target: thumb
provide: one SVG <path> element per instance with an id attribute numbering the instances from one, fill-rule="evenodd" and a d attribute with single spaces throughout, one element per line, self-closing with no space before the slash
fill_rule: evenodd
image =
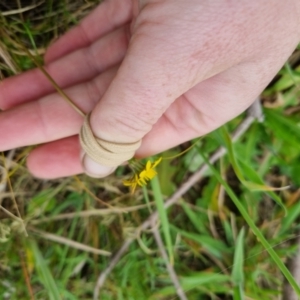
<path id="1" fill-rule="evenodd" d="M 166 65 L 165 59 L 160 57 L 153 51 L 144 58 L 144 46 L 140 48 L 140 43 L 136 41 L 129 50 L 116 76 L 105 94 L 92 112 L 89 119 L 91 131 L 95 137 L 104 141 L 118 145 L 137 144 L 151 130 L 153 126 L 173 101 L 182 93 L 181 89 L 172 90 L 168 89 L 168 81 L 172 79 L 161 70 L 162 59 Z M 106 176 L 115 170 L 120 161 L 116 162 L 116 166 L 106 165 L 105 162 L 101 165 L 97 163 L 90 156 L 85 154 L 82 158 L 83 167 L 88 175 L 95 177 L 102 177 Z M 134 155 L 133 151 L 131 157 L 127 157 L 128 160 Z M 151 57 L 156 59 L 150 59 Z"/>
<path id="2" fill-rule="evenodd" d="M 183 32 L 176 37 L 169 35 L 174 32 L 172 24 L 166 22 L 165 15 L 161 15 L 161 22 L 149 22 L 142 11 L 135 24 L 135 30 L 132 35 L 126 55 L 114 79 L 104 95 L 91 114 L 89 122 L 94 136 L 104 141 L 120 145 L 137 143 L 151 130 L 153 126 L 172 103 L 177 98 L 201 80 L 203 72 L 199 72 L 199 68 L 193 66 L 193 62 L 190 58 L 194 47 L 189 47 L 181 41 L 187 32 Z M 88 174 L 95 177 L 103 177 L 111 173 L 117 166 L 119 162 L 114 166 L 96 163 L 90 156 L 85 153 L 82 158 L 83 167 Z"/>

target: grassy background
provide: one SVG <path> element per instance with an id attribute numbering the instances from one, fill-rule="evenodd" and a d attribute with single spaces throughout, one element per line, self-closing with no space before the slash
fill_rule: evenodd
<path id="1" fill-rule="evenodd" d="M 240 116 L 219 130 L 206 136 L 192 149 L 177 159 L 163 161 L 158 167 L 159 176 L 146 189 L 140 189 L 132 196 L 122 184 L 122 180 L 128 177 L 129 171 L 126 167 L 120 167 L 114 175 L 102 180 L 91 179 L 85 175 L 50 181 L 35 180 L 26 170 L 25 161 L 29 148 L 19 149 L 7 152 L 0 159 L 2 179 L 0 183 L 0 203 L 2 208 L 0 213 L 0 299 L 92 299 L 98 275 L 108 266 L 111 259 L 109 254 L 117 251 L 126 239 L 135 237 L 134 232 L 152 212 L 158 209 L 160 213 L 160 233 L 181 285 L 188 299 L 281 299 L 284 279 L 279 270 L 251 229 L 211 169 L 174 205 L 167 210 L 162 209 L 163 201 L 169 197 L 197 170 L 204 164 L 203 156 L 209 156 L 221 145 L 227 147 L 231 155 L 226 155 L 214 165 L 219 175 L 234 192 L 239 201 L 281 259 L 286 262 L 296 253 L 299 228 L 300 142 L 299 117 L 300 47 L 294 53 L 262 96 L 265 118 L 263 123 L 254 122 L 240 140 L 233 145 L 227 141 L 225 132 L 232 132 L 246 116 Z M 140 233 L 108 277 L 100 292 L 101 299 L 178 299 L 172 282 L 152 231 L 147 230 Z M 0 29 L 18 37 L 27 48 L 42 55 L 50 42 L 77 22 L 100 1 L 21 1 L 1 1 L 0 8 L 2 13 Z M 1 37 L 0 46 L 6 56 L 0 58 L 0 75 L 2 79 L 35 66 L 19 45 Z M 237 173 L 249 182 L 262 183 L 275 187 L 290 185 L 289 189 L 272 193 L 254 190 L 240 183 Z M 7 211 L 16 215 L 16 207 L 9 187 L 11 182 L 14 195 L 29 235 L 25 236 L 20 222 L 8 215 Z M 187 148 L 191 144 L 187 143 L 170 151 L 163 156 L 171 156 Z M 14 11 L 20 7 L 26 7 L 33 4 L 40 4 L 22 13 Z M 285 206 L 287 214 L 278 203 L 279 198 Z M 9 167 L 9 180 L 4 171 Z M 103 200 L 111 206 L 103 205 Z"/>

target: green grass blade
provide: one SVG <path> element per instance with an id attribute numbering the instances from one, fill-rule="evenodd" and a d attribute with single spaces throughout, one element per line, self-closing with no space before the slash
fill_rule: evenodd
<path id="1" fill-rule="evenodd" d="M 174 259 L 172 241 L 170 231 L 170 227 L 169 223 L 166 209 L 164 207 L 164 202 L 160 187 L 159 181 L 157 176 L 151 180 L 151 185 L 155 201 L 159 216 L 159 220 L 161 221 L 162 228 L 169 256 L 170 262 L 173 266 L 174 262 Z"/>
<path id="2" fill-rule="evenodd" d="M 236 158 L 231 138 L 224 126 L 223 126 L 220 131 L 221 134 L 226 146 L 228 153 L 229 158 L 233 168 L 239 180 L 242 184 L 244 186 L 249 190 L 252 191 L 267 191 L 274 201 L 284 210 L 285 214 L 287 213 L 285 205 L 283 204 L 281 200 L 275 193 L 270 193 L 274 190 L 278 190 L 278 188 L 275 188 L 267 186 L 263 184 L 263 180 L 259 178 L 260 179 L 256 178 L 257 182 L 251 182 L 245 179 L 242 170 L 239 165 Z M 249 168 L 249 166 L 247 170 L 250 174 Z"/>
<path id="3" fill-rule="evenodd" d="M 34 38 L 28 25 L 29 24 L 23 23 L 23 26 L 28 36 L 33 47 L 36 52 L 37 53 L 38 53 L 36 44 Z"/>
<path id="4" fill-rule="evenodd" d="M 34 241 L 31 241 L 30 244 L 31 249 L 34 256 L 35 262 L 35 267 L 39 275 L 41 282 L 44 286 L 48 293 L 49 297 L 50 300 L 57 300 L 61 299 L 60 293 L 53 277 L 41 253 L 37 245 Z"/>
<path id="5" fill-rule="evenodd" d="M 192 240 L 196 242 L 204 248 L 212 255 L 219 259 L 221 259 L 226 252 L 229 252 L 228 248 L 225 244 L 225 243 L 220 240 L 218 240 L 208 235 L 198 234 L 192 232 L 188 232 L 184 230 L 182 230 L 178 228 L 171 224 L 171 228 L 182 236 L 188 239 Z"/>
<path id="6" fill-rule="evenodd" d="M 300 71 L 298 66 L 295 70 L 292 70 L 291 66 L 287 63 L 286 62 L 284 69 L 282 69 L 280 73 L 281 75 L 279 80 L 269 89 L 267 94 L 272 93 L 276 93 L 281 92 L 298 84 L 299 84 L 300 80 L 300 74 L 296 71 Z"/>
<path id="7" fill-rule="evenodd" d="M 244 283 L 244 274 L 243 270 L 244 256 L 244 230 L 243 227 L 239 234 L 236 242 L 235 249 L 233 265 L 232 274 L 232 279 L 235 285 L 239 285 Z"/>
<path id="8" fill-rule="evenodd" d="M 300 214 L 300 202 L 298 202 L 288 209 L 288 211 L 285 217 L 282 219 L 281 226 L 279 233 L 279 235 L 283 234 L 284 233 L 289 229 L 292 227 L 293 223 L 296 223 L 296 221 Z"/>
<path id="9" fill-rule="evenodd" d="M 285 215 L 287 214 L 287 210 L 285 205 L 283 204 L 281 199 L 276 193 L 271 190 L 270 189 L 269 191 L 267 186 L 264 186 L 264 183 L 260 176 L 259 176 L 257 172 L 256 172 L 247 164 L 241 160 L 239 160 L 239 162 L 242 168 L 247 175 L 253 182 L 257 182 L 259 187 L 260 186 L 263 188 L 261 189 L 255 189 L 253 185 L 253 189 L 249 189 L 252 191 L 262 191 L 269 195 L 276 203 L 284 209 Z"/>
<path id="10" fill-rule="evenodd" d="M 143 186 L 142 189 L 144 198 L 148 209 L 150 213 L 154 212 L 152 211 L 152 207 L 151 207 L 149 198 L 148 193 L 147 187 L 145 186 Z"/>
<path id="11" fill-rule="evenodd" d="M 230 280 L 229 276 L 221 274 L 216 273 L 212 273 L 203 271 L 203 272 L 189 274 L 189 276 L 181 276 L 180 281 L 181 286 L 186 292 L 190 292 L 194 289 L 198 289 L 201 291 L 201 288 L 209 290 L 209 294 L 222 293 L 226 290 L 230 289 Z M 176 296 L 176 290 L 173 285 L 167 287 L 163 287 L 153 294 L 151 296 L 149 299 L 154 300 L 160 299 L 164 299 L 169 296 Z M 204 299 L 202 296 L 203 294 L 199 292 L 198 297 L 196 298 L 188 298 L 191 299 Z M 177 297 L 172 298 L 166 298 L 169 299 L 177 299 Z M 211 299 L 219 299 L 215 297 Z"/>
<path id="12" fill-rule="evenodd" d="M 206 224 L 205 221 L 207 221 L 207 213 L 205 217 L 204 214 L 196 211 L 194 211 L 183 201 L 181 201 L 181 205 L 185 213 L 195 228 L 196 228 L 199 233 L 203 234 L 208 235 L 209 233 L 205 225 Z"/>
<path id="13" fill-rule="evenodd" d="M 238 198 L 233 191 L 229 186 L 223 179 L 217 171 L 203 154 L 202 155 L 206 163 L 210 168 L 212 172 L 220 183 L 223 185 L 227 193 L 251 229 L 254 234 L 255 234 L 271 257 L 277 266 L 279 268 L 298 296 L 300 297 L 300 288 L 292 275 L 285 265 L 281 260 L 275 251 L 272 247 L 268 242 L 261 232 L 256 226 L 252 219 Z"/>
<path id="14" fill-rule="evenodd" d="M 242 287 L 240 284 L 239 286 L 235 286 L 233 290 L 233 300 L 244 300 L 244 296 Z"/>
<path id="15" fill-rule="evenodd" d="M 299 127 L 294 121 L 283 116 L 281 112 L 270 109 L 266 109 L 264 110 L 266 118 L 265 121 L 265 125 L 273 131 L 275 136 L 293 146 L 297 149 L 300 150 L 300 134 Z"/>
<path id="16" fill-rule="evenodd" d="M 244 299 L 244 294 L 243 290 L 244 282 L 244 272 L 243 268 L 244 262 L 244 229 L 243 227 L 239 234 L 236 242 L 235 249 L 233 265 L 232 274 L 231 273 L 233 284 L 234 282 L 234 300 L 240 300 Z"/>

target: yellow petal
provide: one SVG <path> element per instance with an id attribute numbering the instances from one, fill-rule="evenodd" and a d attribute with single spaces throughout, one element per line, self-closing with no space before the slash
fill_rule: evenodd
<path id="1" fill-rule="evenodd" d="M 136 182 L 132 184 L 131 189 L 131 194 L 133 194 L 136 188 L 137 184 Z"/>
<path id="2" fill-rule="evenodd" d="M 147 180 L 146 182 L 147 179 L 145 178 L 141 178 L 137 181 L 138 185 L 143 186 L 147 184 Z"/>
<path id="3" fill-rule="evenodd" d="M 161 162 L 162 158 L 161 156 L 160 158 L 159 158 L 153 163 L 152 168 L 154 168 Z"/>
<path id="4" fill-rule="evenodd" d="M 148 160 L 146 164 L 145 169 L 146 171 L 150 169 L 151 167 L 151 161 Z"/>
<path id="5" fill-rule="evenodd" d="M 131 186 L 133 183 L 133 181 L 131 180 L 123 180 L 123 185 L 126 186 Z"/>
<path id="6" fill-rule="evenodd" d="M 154 178 L 157 174 L 157 172 L 153 169 L 151 169 L 147 171 L 146 177 L 150 180 Z"/>
<path id="7" fill-rule="evenodd" d="M 143 179 L 147 177 L 147 173 L 144 169 L 139 175 L 139 179 Z"/>

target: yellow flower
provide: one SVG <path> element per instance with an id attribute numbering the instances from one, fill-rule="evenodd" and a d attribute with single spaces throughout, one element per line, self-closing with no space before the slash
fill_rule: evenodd
<path id="1" fill-rule="evenodd" d="M 133 178 L 132 176 L 132 178 L 128 180 L 124 180 L 123 183 L 124 186 L 129 186 L 131 190 L 131 193 L 135 193 L 134 192 L 137 186 L 138 182 L 138 176 L 136 173 Z"/>
<path id="2" fill-rule="evenodd" d="M 131 179 L 123 181 L 124 186 L 129 186 L 131 190 L 132 194 L 134 192 L 137 186 L 143 186 L 145 185 L 157 175 L 157 173 L 155 169 L 154 168 L 161 162 L 162 158 L 160 156 L 153 164 L 150 160 L 147 161 L 145 166 L 143 166 L 139 172 L 134 174 L 134 175 Z"/>

